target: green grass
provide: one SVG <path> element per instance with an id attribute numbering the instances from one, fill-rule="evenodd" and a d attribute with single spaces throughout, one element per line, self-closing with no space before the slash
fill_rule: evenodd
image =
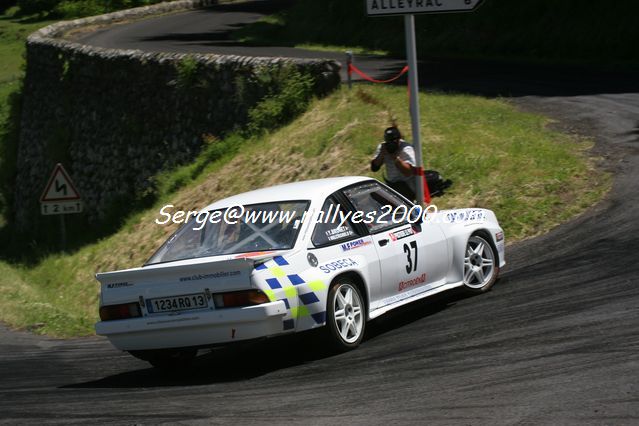
<path id="1" fill-rule="evenodd" d="M 88 334 L 93 324 L 93 313 L 87 308 L 78 306 L 78 301 L 86 302 L 93 308 L 97 303 L 97 296 L 92 285 L 82 286 L 76 285 L 66 287 L 66 280 L 72 279 L 73 269 L 60 270 L 55 267 L 60 263 L 53 259 L 49 259 L 46 264 L 41 266 L 37 271 L 30 273 L 21 267 L 0 262 L 0 304 L 2 312 L 0 318 L 3 322 L 38 333 L 46 333 L 51 335 L 65 337 Z"/>
<path id="2" fill-rule="evenodd" d="M 10 120 L 18 120 L 19 117 L 10 117 L 10 98 L 20 91 L 24 65 L 25 42 L 28 35 L 38 29 L 49 24 L 48 21 L 33 22 L 26 18 L 17 19 L 7 15 L 0 15 L 0 186 L 7 185 L 8 176 L 13 169 L 16 141 L 10 140 L 13 136 L 8 134 L 10 129 L 15 127 L 18 123 L 11 123 Z M 7 201 L 1 194 L 5 191 L 0 191 L 0 229 L 6 222 L 5 214 Z"/>
<path id="3" fill-rule="evenodd" d="M 18 88 L 20 80 L 23 74 L 25 43 L 27 36 L 38 29 L 49 24 L 47 21 L 34 23 L 27 20 L 11 18 L 5 15 L 0 15 L 0 123 L 4 123 L 8 113 L 6 100 L 10 94 Z"/>
<path id="4" fill-rule="evenodd" d="M 19 15 L 29 15 L 41 18 L 45 17 L 50 18 L 68 19 L 80 17 L 97 15 L 123 9 L 150 5 L 164 0 L 61 0 L 18 0 L 15 13 Z"/>
<path id="5" fill-rule="evenodd" d="M 40 21 L 34 22 L 28 17 L 17 17 L 6 15 L 0 15 L 0 85 L 8 84 L 19 80 L 22 74 L 23 62 L 23 54 L 25 50 L 25 41 L 28 35 L 40 28 L 50 24 L 54 21 Z"/>
<path id="6" fill-rule="evenodd" d="M 290 124 L 259 137 L 210 142 L 222 146 L 236 145 L 242 149 L 229 149 L 226 155 L 212 157 L 213 161 L 206 161 L 207 148 L 194 163 L 159 177 L 162 196 L 153 208 L 132 215 L 117 233 L 72 253 L 52 255 L 31 268 L 0 263 L 0 319 L 14 326 L 62 337 L 92 334 L 92 323 L 97 320 L 98 283 L 94 278 L 95 272 L 140 266 L 175 228 L 154 224 L 162 204 L 173 203 L 176 209 L 193 210 L 232 194 L 286 182 L 342 175 L 369 175 L 381 178 L 381 173 L 371 173 L 367 167 L 384 128 L 394 119 L 411 140 L 405 87 L 357 85 L 353 91 L 343 89 L 324 99 L 314 101 L 307 112 Z M 592 142 L 548 130 L 549 119 L 536 115 L 520 112 L 503 100 L 487 99 L 475 96 L 428 93 L 420 95 L 425 167 L 436 169 L 455 182 L 445 197 L 433 199 L 438 208 L 478 206 L 493 209 L 505 230 L 509 243 L 543 233 L 596 203 L 610 187 L 610 177 L 597 171 L 596 161 L 587 157 Z"/>
<path id="7" fill-rule="evenodd" d="M 386 50 L 379 50 L 370 49 L 362 47 L 354 46 L 332 45 L 323 45 L 307 43 L 298 43 L 294 47 L 302 49 L 318 51 L 323 52 L 343 52 L 350 51 L 354 54 L 367 55 L 377 55 L 384 56 L 389 54 L 390 52 Z"/>

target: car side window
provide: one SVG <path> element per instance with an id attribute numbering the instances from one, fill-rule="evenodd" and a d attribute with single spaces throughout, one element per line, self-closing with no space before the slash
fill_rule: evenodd
<path id="1" fill-rule="evenodd" d="M 344 210 L 332 195 L 325 202 L 317 217 L 317 221 L 311 238 L 312 242 L 315 247 L 323 246 L 342 242 L 359 236 L 351 223 L 347 221 L 342 225 L 340 225 L 341 216 L 336 212 Z"/>
<path id="2" fill-rule="evenodd" d="M 407 203 L 393 192 L 376 182 L 367 182 L 348 188 L 343 191 L 344 195 L 349 199 L 361 216 L 361 222 L 365 224 L 371 233 L 376 233 L 384 230 L 403 225 L 408 223 L 409 212 L 413 205 Z"/>

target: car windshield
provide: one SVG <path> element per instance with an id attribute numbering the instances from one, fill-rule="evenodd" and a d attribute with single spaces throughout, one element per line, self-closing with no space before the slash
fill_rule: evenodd
<path id="1" fill-rule="evenodd" d="M 193 217 L 168 239 L 148 261 L 146 265 L 211 256 L 291 249 L 295 244 L 303 216 L 309 205 L 309 201 L 285 201 L 242 206 L 235 206 L 225 209 L 202 212 Z"/>

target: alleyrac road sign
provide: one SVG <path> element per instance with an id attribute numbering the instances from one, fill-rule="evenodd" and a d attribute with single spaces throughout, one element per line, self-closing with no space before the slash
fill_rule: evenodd
<path id="1" fill-rule="evenodd" d="M 367 0 L 367 12 L 369 16 L 407 14 L 412 14 L 462 12 L 470 12 L 477 8 L 482 2 L 482 0 Z"/>

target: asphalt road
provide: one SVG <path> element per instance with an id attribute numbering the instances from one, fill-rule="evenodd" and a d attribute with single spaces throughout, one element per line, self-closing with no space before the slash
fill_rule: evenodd
<path id="1" fill-rule="evenodd" d="M 229 38 L 229 33 L 255 21 L 264 16 L 276 12 L 290 4 L 293 0 L 256 0 L 243 3 L 219 5 L 203 9 L 168 15 L 159 18 L 143 20 L 124 25 L 119 25 L 80 36 L 76 39 L 83 43 L 106 48 L 136 49 L 151 52 L 208 53 L 214 54 L 271 57 L 323 58 L 344 61 L 346 56 L 345 52 L 320 52 L 295 48 L 289 45 L 267 46 L 241 44 Z M 401 59 L 393 60 L 372 55 L 357 55 L 357 65 L 376 79 L 401 69 L 405 61 Z M 353 81 L 361 80 L 359 76 L 353 75 Z M 344 68 L 341 76 L 346 79 L 346 73 Z"/>
<path id="2" fill-rule="evenodd" d="M 537 68 L 433 61 L 423 63 L 421 81 L 427 89 L 463 91 L 507 98 L 523 109 L 541 112 L 556 119 L 559 129 L 595 137 L 597 153 L 605 158 L 605 166 L 615 174 L 614 188 L 607 198 L 585 214 L 546 235 L 508 248 L 508 265 L 492 292 L 467 299 L 453 293 L 394 313 L 371 324 L 364 344 L 355 351 L 335 356 L 324 354 L 312 335 L 275 340 L 236 352 L 222 350 L 201 357 L 192 369 L 179 375 L 162 375 L 97 338 L 58 341 L 0 328 L 0 423 L 73 423 L 154 424 L 158 423 L 317 424 L 351 423 L 358 424 L 410 423 L 465 424 L 639 424 L 639 261 L 634 249 L 639 247 L 638 194 L 639 170 L 639 89 L 637 76 L 576 69 Z M 189 15 L 197 20 L 200 12 L 191 12 L 144 23 L 159 36 L 175 31 L 158 24 L 160 20 L 170 26 L 173 19 L 182 20 L 179 29 L 189 25 Z M 112 30 L 135 40 L 135 30 L 120 25 Z M 188 48 L 205 51 L 212 47 L 193 39 Z M 226 25 L 232 26 L 236 11 L 225 16 Z M 158 42 L 157 49 L 172 48 L 172 43 Z M 109 32 L 100 32 L 99 37 L 110 39 Z"/>

